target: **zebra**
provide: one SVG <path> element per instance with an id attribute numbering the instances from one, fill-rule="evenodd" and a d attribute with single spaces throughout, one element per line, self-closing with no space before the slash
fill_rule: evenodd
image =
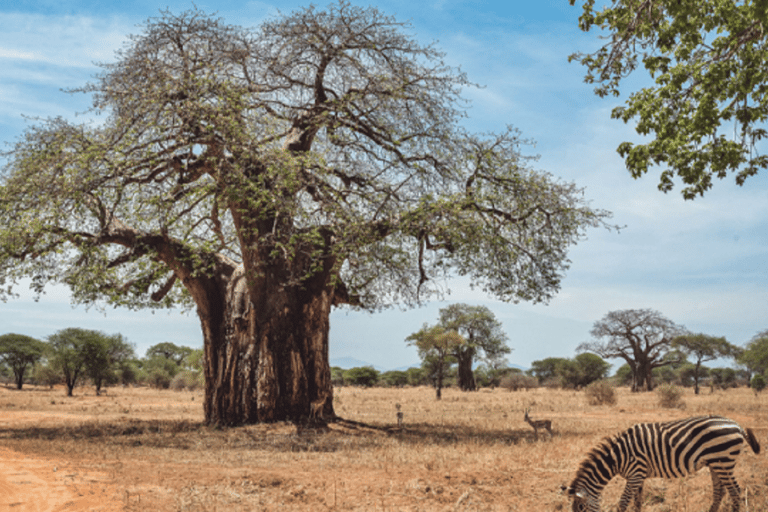
<path id="1" fill-rule="evenodd" d="M 633 499 L 637 512 L 641 510 L 641 498 L 644 479 L 651 477 L 674 478 L 691 474 L 705 466 L 709 467 L 713 484 L 713 502 L 709 512 L 717 512 L 725 490 L 731 495 L 733 512 L 738 512 L 740 504 L 740 489 L 734 477 L 734 466 L 744 444 L 748 443 L 755 455 L 760 452 L 760 446 L 751 429 L 744 429 L 731 419 L 715 416 L 702 416 L 661 423 L 645 423 L 637 424 L 616 435 L 605 438 L 586 455 L 566 493 L 573 499 L 572 512 L 599 512 L 601 491 L 615 475 L 619 475 L 626 479 L 626 485 L 620 499 L 618 511 L 625 512 Z"/>

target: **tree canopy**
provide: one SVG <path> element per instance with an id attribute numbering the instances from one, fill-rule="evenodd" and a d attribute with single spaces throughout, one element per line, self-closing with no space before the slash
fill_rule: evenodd
<path id="1" fill-rule="evenodd" d="M 0 182 L 0 283 L 4 292 L 26 276 L 38 291 L 51 281 L 68 284 L 75 300 L 146 308 L 194 304 L 201 320 L 206 356 L 206 419 L 217 424 L 297 419 L 309 414 L 311 401 L 331 402 L 330 370 L 327 360 L 330 307 L 344 303 L 373 310 L 395 303 L 412 305 L 444 292 L 447 279 L 460 274 L 485 291 L 506 301 L 547 301 L 554 296 L 569 265 L 567 251 L 592 227 L 605 225 L 608 213 L 590 206 L 580 188 L 532 167 L 532 158 L 523 153 L 527 143 L 513 127 L 496 134 L 470 134 L 460 124 L 468 106 L 460 94 L 472 85 L 462 71 L 448 66 L 436 46 L 419 44 L 405 25 L 373 8 L 359 8 L 343 0 L 322 10 L 311 7 L 272 19 L 255 28 L 238 27 L 195 9 L 148 20 L 92 82 L 75 91 L 91 94 L 99 122 L 76 123 L 59 117 L 30 126 L 13 147 Z"/>
<path id="2" fill-rule="evenodd" d="M 443 383 L 448 370 L 455 360 L 455 354 L 458 348 L 467 342 L 456 330 L 449 330 L 441 325 L 429 326 L 425 324 L 419 331 L 410 335 L 406 338 L 407 343 L 417 348 L 419 356 L 422 360 L 422 366 L 429 372 L 436 391 L 436 399 L 441 400 Z"/>
<path id="3" fill-rule="evenodd" d="M 500 323 L 490 309 L 484 306 L 474 306 L 466 304 L 456 303 L 441 309 L 439 323 L 446 330 L 455 331 L 464 338 L 464 343 L 455 346 L 453 355 L 458 363 L 458 385 L 463 390 L 476 390 L 476 385 L 473 372 L 473 364 L 476 357 L 480 356 L 490 363 L 496 363 L 512 351 L 507 345 L 508 338 Z"/>
<path id="4" fill-rule="evenodd" d="M 101 124 L 75 124 L 59 117 L 29 128 L 11 152 L 0 192 L 0 262 L 4 281 L 30 275 L 39 287 L 52 280 L 68 283 L 79 301 L 103 300 L 135 306 L 165 305 L 184 299 L 176 292 L 187 275 L 243 260 L 246 240 L 268 247 L 271 258 L 307 259 L 284 277 L 289 282 L 304 279 L 325 259 L 334 257 L 337 277 L 362 306 L 374 307 L 396 300 L 411 302 L 438 290 L 431 283 L 447 271 L 468 274 L 490 292 L 507 299 L 547 300 L 555 293 L 567 264 L 565 250 L 583 236 L 585 227 L 599 225 L 608 213 L 588 207 L 578 187 L 531 169 L 521 149 L 526 143 L 514 129 L 488 136 L 466 133 L 457 122 L 465 115 L 460 90 L 471 85 L 463 73 L 444 64 L 437 48 L 421 46 L 402 30 L 408 27 L 373 9 L 361 9 L 342 2 L 322 11 L 310 7 L 252 29 L 232 26 L 196 10 L 149 20 L 98 77 L 79 91 L 93 94 L 95 111 L 106 114 Z"/>
<path id="5" fill-rule="evenodd" d="M 746 345 L 743 351 L 737 355 L 737 361 L 741 364 L 747 367 L 748 371 L 764 375 L 768 374 L 768 330 L 764 330 L 756 334 Z"/>
<path id="6" fill-rule="evenodd" d="M 723 337 L 718 337 L 701 334 L 688 333 L 675 338 L 672 342 L 672 347 L 682 350 L 686 355 L 692 355 L 695 359 L 693 374 L 695 394 L 699 394 L 699 380 L 701 376 L 702 363 L 720 358 L 735 357 L 739 352 L 738 348 L 731 344 Z"/>
<path id="7" fill-rule="evenodd" d="M 10 367 L 14 374 L 17 389 L 22 389 L 25 372 L 44 356 L 46 346 L 43 342 L 34 338 L 24 335 L 10 333 L 0 336 L 0 362 L 4 362 Z"/>
<path id="8" fill-rule="evenodd" d="M 605 358 L 623 358 L 632 370 L 633 380 L 632 391 L 646 390 L 653 390 L 652 373 L 653 369 L 673 364 L 679 359 L 672 357 L 667 357 L 673 349 L 672 344 L 673 339 L 685 333 L 685 329 L 665 317 L 657 311 L 649 309 L 609 311 L 603 318 L 595 323 L 591 331 L 594 341 L 582 343 L 578 348 L 579 351 L 589 351 Z"/>
<path id="9" fill-rule="evenodd" d="M 659 189 L 666 192 L 673 188 L 675 175 L 683 181 L 683 196 L 690 199 L 703 194 L 712 186 L 713 178 L 724 178 L 734 172 L 738 185 L 768 166 L 768 156 L 761 141 L 765 138 L 768 115 L 768 10 L 764 1 L 700 0 L 613 0 L 603 8 L 596 6 L 594 0 L 584 0 L 579 25 L 585 31 L 598 29 L 604 32 L 606 43 L 593 53 L 575 53 L 571 57 L 587 67 L 586 82 L 597 84 L 595 91 L 600 96 L 619 95 L 621 83 L 642 64 L 655 83 L 631 94 L 625 105 L 614 108 L 611 115 L 626 122 L 637 119 L 636 132 L 651 139 L 639 144 L 624 142 L 617 148 L 633 178 L 639 178 L 655 166 L 661 167 Z"/>

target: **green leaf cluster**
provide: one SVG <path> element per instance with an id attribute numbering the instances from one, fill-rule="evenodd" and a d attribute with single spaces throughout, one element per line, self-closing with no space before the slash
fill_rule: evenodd
<path id="1" fill-rule="evenodd" d="M 659 189 L 666 192 L 674 188 L 677 177 L 683 182 L 682 194 L 687 200 L 702 195 L 711 188 L 714 179 L 733 175 L 740 186 L 751 176 L 768 167 L 768 155 L 763 154 L 768 116 L 768 53 L 767 10 L 765 0 L 615 0 L 599 9 L 593 0 L 585 0 L 579 22 L 582 30 L 600 29 L 608 41 L 593 53 L 575 53 L 569 57 L 587 67 L 586 82 L 597 84 L 595 91 L 599 96 L 619 96 L 621 83 L 642 65 L 654 83 L 630 94 L 624 105 L 613 109 L 612 117 L 626 122 L 635 121 L 637 133 L 650 139 L 643 143 L 623 142 L 618 149 L 633 177 L 638 178 L 656 167 L 661 169 Z"/>

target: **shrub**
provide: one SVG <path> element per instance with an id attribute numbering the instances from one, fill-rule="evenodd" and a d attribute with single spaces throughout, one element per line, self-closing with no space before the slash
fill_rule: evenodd
<path id="1" fill-rule="evenodd" d="M 599 380 L 591 383 L 585 388 L 585 394 L 590 405 L 615 405 L 617 401 L 615 387 L 605 380 Z"/>
<path id="2" fill-rule="evenodd" d="M 343 373 L 344 381 L 352 385 L 359 386 L 370 387 L 376 384 L 379 378 L 379 372 L 372 367 L 358 367 L 347 370 Z"/>
<path id="3" fill-rule="evenodd" d="M 657 386 L 656 392 L 659 398 L 659 406 L 666 408 L 685 408 L 685 404 L 682 400 L 683 389 L 674 385 L 668 384 Z"/>
<path id="4" fill-rule="evenodd" d="M 760 374 L 755 374 L 750 382 L 750 387 L 756 392 L 760 392 L 766 388 L 766 380 L 764 376 Z"/>
<path id="5" fill-rule="evenodd" d="M 532 376 L 521 374 L 523 373 L 511 373 L 501 378 L 500 387 L 501 387 L 510 391 L 516 391 L 520 389 L 530 389 L 538 387 L 538 379 Z"/>
<path id="6" fill-rule="evenodd" d="M 401 371 L 393 370 L 381 374 L 379 382 L 388 387 L 405 387 L 408 383 L 408 375 L 405 371 Z"/>
<path id="7" fill-rule="evenodd" d="M 176 391 L 188 390 L 193 391 L 202 385 L 202 373 L 191 371 L 183 371 L 174 376 L 170 383 L 169 388 Z"/>

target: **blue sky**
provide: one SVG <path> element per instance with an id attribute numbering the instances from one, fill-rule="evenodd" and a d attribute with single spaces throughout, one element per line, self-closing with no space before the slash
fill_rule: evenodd
<path id="1" fill-rule="evenodd" d="M 591 86 L 583 83 L 584 68 L 566 59 L 574 50 L 588 51 L 600 45 L 596 33 L 583 34 L 578 28 L 579 7 L 570 7 L 567 0 L 513 1 L 392 1 L 377 2 L 378 9 L 412 25 L 412 33 L 424 43 L 436 41 L 450 64 L 461 67 L 480 88 L 465 91 L 472 104 L 466 124 L 473 131 L 500 131 L 511 124 L 536 143 L 529 154 L 541 156 L 534 166 L 582 187 L 594 207 L 613 211 L 613 222 L 626 227 L 619 232 L 596 229 L 570 253 L 571 265 L 558 296 L 547 305 L 501 303 L 470 289 L 466 281 L 453 281 L 448 301 L 487 305 L 503 324 L 513 350 L 508 362 L 528 368 L 532 361 L 549 357 L 573 357 L 579 343 L 590 340 L 590 327 L 612 309 L 652 308 L 693 331 L 724 337 L 739 346 L 768 326 L 768 184 L 765 174 L 750 179 L 745 187 L 737 187 L 730 178 L 720 182 L 702 199 L 684 202 L 677 190 L 667 195 L 657 191 L 657 175 L 633 181 L 614 149 L 624 140 L 638 140 L 631 126 L 610 119 L 610 110 L 622 99 L 594 97 Z M 192 2 L 5 1 L 0 6 L 0 142 L 12 142 L 31 121 L 24 118 L 62 116 L 73 119 L 90 105 L 87 96 L 65 94 L 59 90 L 83 85 L 98 69 L 93 62 L 109 62 L 141 22 L 158 14 L 159 5 L 176 13 L 192 7 Z M 149 346 L 165 341 L 197 347 L 203 344 L 195 312 L 134 312 L 110 308 L 107 312 L 71 306 L 67 289 L 54 287 L 37 303 L 21 288 L 22 298 L 0 304 L 0 333 L 16 332 L 43 338 L 65 327 L 81 327 L 121 333 L 136 345 L 140 356 Z M 434 323 L 443 302 L 405 311 L 394 309 L 374 314 L 337 310 L 331 317 L 331 358 L 353 357 L 386 369 L 418 364 L 417 353 L 403 341 L 425 323 Z M 307 4 L 303 2 L 239 2 L 207 0 L 194 3 L 201 11 L 216 12 L 229 23 L 252 27 L 279 11 L 286 13 Z M 644 83 L 639 76 L 627 82 L 627 91 Z"/>

